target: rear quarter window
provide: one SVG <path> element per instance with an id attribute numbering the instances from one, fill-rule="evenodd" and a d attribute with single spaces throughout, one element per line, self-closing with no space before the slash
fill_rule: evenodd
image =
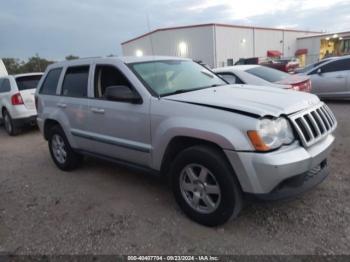
<path id="1" fill-rule="evenodd" d="M 0 79 L 0 93 L 10 92 L 11 91 L 11 87 L 10 82 L 8 79 Z"/>
<path id="2" fill-rule="evenodd" d="M 55 95 L 56 93 L 57 88 L 59 79 L 62 71 L 62 68 L 57 68 L 49 71 L 44 81 L 40 90 L 40 94 L 51 95 Z"/>

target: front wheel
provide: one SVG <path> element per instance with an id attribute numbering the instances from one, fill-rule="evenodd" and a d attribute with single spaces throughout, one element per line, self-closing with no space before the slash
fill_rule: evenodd
<path id="1" fill-rule="evenodd" d="M 198 223 L 208 226 L 217 226 L 223 224 L 232 217 L 236 217 L 242 208 L 242 200 L 241 191 L 238 182 L 233 173 L 232 169 L 229 165 L 223 154 L 220 150 L 206 146 L 194 146 L 183 151 L 177 156 L 171 168 L 172 186 L 174 195 L 177 202 L 186 215 Z"/>
<path id="2" fill-rule="evenodd" d="M 64 171 L 72 170 L 78 167 L 82 160 L 82 156 L 74 151 L 71 147 L 64 133 L 64 132 L 60 126 L 56 125 L 57 126 L 52 127 L 49 133 L 48 142 L 51 156 L 57 167 Z"/>

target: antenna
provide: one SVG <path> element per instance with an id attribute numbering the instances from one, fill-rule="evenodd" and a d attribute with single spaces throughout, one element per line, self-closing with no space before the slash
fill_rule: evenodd
<path id="1" fill-rule="evenodd" d="M 150 37 L 150 41 L 152 53 L 152 56 L 156 55 L 154 53 L 153 38 L 153 34 L 150 34 L 149 37 Z M 151 33 L 151 29 L 150 22 L 149 14 L 147 12 L 147 25 L 149 33 Z"/>

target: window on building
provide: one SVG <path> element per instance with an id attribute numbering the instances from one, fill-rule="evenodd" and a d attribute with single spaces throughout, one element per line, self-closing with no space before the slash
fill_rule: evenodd
<path id="1" fill-rule="evenodd" d="M 234 64 L 234 62 L 232 58 L 228 59 L 227 60 L 227 66 L 233 66 Z"/>
<path id="2" fill-rule="evenodd" d="M 62 68 L 57 68 L 49 71 L 42 85 L 40 92 L 41 94 L 50 95 L 55 95 L 58 84 L 59 78 L 61 74 Z"/>
<path id="3" fill-rule="evenodd" d="M 346 54 L 350 53 L 350 39 L 347 39 L 343 41 L 343 46 L 342 51 L 345 55 Z"/>
<path id="4" fill-rule="evenodd" d="M 74 97 L 87 97 L 88 83 L 89 70 L 89 66 L 77 66 L 75 67 L 69 67 L 66 72 L 62 87 L 62 94 L 63 96 Z"/>

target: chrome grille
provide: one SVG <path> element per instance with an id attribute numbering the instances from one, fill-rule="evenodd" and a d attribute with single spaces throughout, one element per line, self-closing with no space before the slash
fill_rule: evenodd
<path id="1" fill-rule="evenodd" d="M 322 103 L 309 109 L 289 116 L 298 135 L 302 143 L 306 148 L 312 145 L 322 139 L 335 130 L 337 123 L 335 116 L 326 104 Z"/>

